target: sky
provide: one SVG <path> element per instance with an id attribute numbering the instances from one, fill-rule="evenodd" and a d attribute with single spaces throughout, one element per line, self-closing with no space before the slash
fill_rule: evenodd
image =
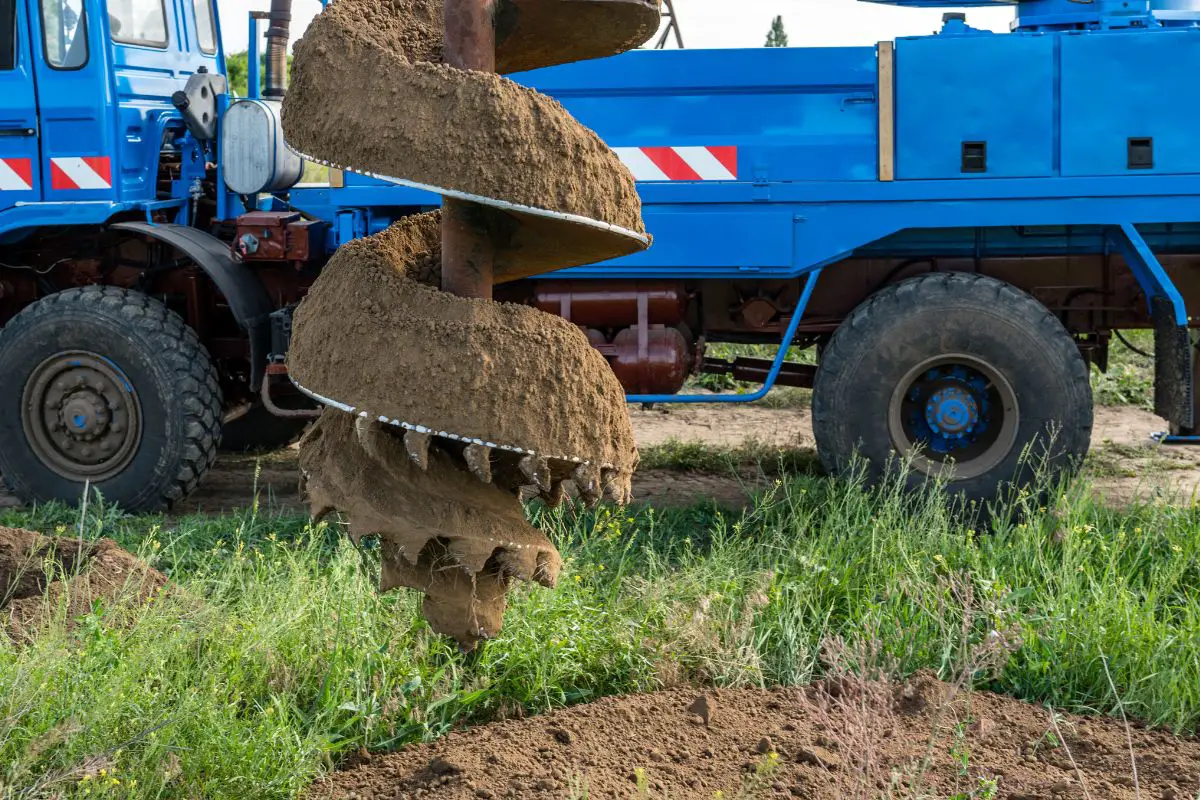
<path id="1" fill-rule="evenodd" d="M 972 27 L 1006 31 L 1014 15 L 1013 7 L 960 9 L 908 9 L 851 0 L 685 0 L 673 0 L 686 47 L 694 48 L 762 47 L 774 15 L 782 15 L 791 46 L 844 46 L 867 45 L 901 36 L 924 35 L 936 31 L 944 11 L 964 10 Z M 246 50 L 247 34 L 246 14 L 251 10 L 268 10 L 270 0 L 218 0 L 226 52 Z M 301 35 L 310 20 L 321 8 L 319 0 L 293 0 L 292 40 Z"/>

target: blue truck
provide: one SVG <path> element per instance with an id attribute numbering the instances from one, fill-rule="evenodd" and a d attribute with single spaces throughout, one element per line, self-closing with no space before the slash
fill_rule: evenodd
<path id="1" fill-rule="evenodd" d="M 654 246 L 642 254 L 496 286 L 496 298 L 533 305 L 577 323 L 611 364 L 633 402 L 747 402 L 780 385 L 812 387 L 814 429 L 822 461 L 837 472 L 862 455 L 877 473 L 897 453 L 911 460 L 914 480 L 946 470 L 961 493 L 983 501 L 1031 480 L 1036 467 L 1069 468 L 1087 454 L 1092 420 L 1090 365 L 1106 369 L 1111 338 L 1130 328 L 1155 331 L 1155 407 L 1178 442 L 1194 440 L 1198 421 L 1190 309 L 1200 300 L 1200 109 L 1200 0 L 1041 0 L 953 3 L 940 0 L 879 0 L 911 7 L 1014 6 L 1013 31 L 1002 35 L 971 28 L 968 15 L 949 11 L 939 34 L 848 48 L 646 51 L 511 76 L 556 98 L 615 149 L 637 180 Z M 214 0 L 0 0 L 0 476 L 26 501 L 75 500 L 89 484 L 132 511 L 179 503 L 203 478 L 221 445 L 270 445 L 294 434 L 314 412 L 286 378 L 291 313 L 336 247 L 438 204 L 436 196 L 336 169 L 322 185 L 300 183 L 304 164 L 284 143 L 278 113 L 286 82 L 287 0 L 250 15 L 250 42 L 268 41 L 265 88 L 258 85 L 258 47 L 251 47 L 249 97 L 230 93 Z M 763 384 L 755 394 L 679 394 L 698 371 Z M 780 345 L 776 359 L 718 359 L 705 354 L 716 341 Z M 785 360 L 795 348 L 815 348 L 816 366 Z"/>

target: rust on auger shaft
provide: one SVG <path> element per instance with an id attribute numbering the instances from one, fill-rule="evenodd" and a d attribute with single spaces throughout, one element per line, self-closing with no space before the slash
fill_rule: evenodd
<path id="1" fill-rule="evenodd" d="M 476 204 L 445 197 L 443 204 L 441 227 L 442 245 L 442 290 L 464 297 L 491 298 L 496 247 L 487 217 L 487 210 Z M 444 13 L 445 33 L 443 47 L 444 60 L 450 66 L 486 73 L 496 72 L 495 0 L 445 0 Z"/>
<path id="2" fill-rule="evenodd" d="M 380 590 L 406 586 L 425 593 L 423 611 L 433 631 L 453 636 L 465 650 L 499 632 L 512 580 L 554 585 L 563 561 L 551 541 L 526 519 L 522 501 L 538 498 L 552 507 L 571 495 L 592 504 L 603 496 L 628 503 L 637 455 L 623 391 L 607 363 L 577 326 L 529 306 L 493 302 L 492 284 L 638 252 L 648 246 L 635 183 L 612 150 L 551 99 L 497 75 L 624 52 L 653 36 L 658 24 L 658 0 L 332 0 L 298 41 L 282 117 L 288 143 L 306 156 L 346 170 L 390 177 L 443 195 L 442 211 L 404 218 L 380 233 L 348 242 L 336 251 L 297 310 L 287 367 L 295 384 L 329 407 L 300 444 L 300 462 L 314 516 L 338 510 L 354 538 L 380 538 Z M 363 86 L 371 87 L 371 103 L 363 102 Z"/>

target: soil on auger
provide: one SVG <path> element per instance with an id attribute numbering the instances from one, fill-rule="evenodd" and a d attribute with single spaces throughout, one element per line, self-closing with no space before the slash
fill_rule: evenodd
<path id="1" fill-rule="evenodd" d="M 293 77 L 283 109 L 288 142 L 301 153 L 331 163 L 513 203 L 585 217 L 642 233 L 640 202 L 632 176 L 596 134 L 578 123 L 556 100 L 494 74 L 455 69 L 438 62 L 442 45 L 441 2 L 410 0 L 389 3 L 376 0 L 336 0 L 311 25 L 296 46 Z M 364 86 L 376 87 L 364 98 Z"/>
<path id="2" fill-rule="evenodd" d="M 439 232 L 437 212 L 401 221 L 380 234 L 349 243 L 334 255 L 296 316 L 296 327 L 305 333 L 294 342 L 289 357 L 290 372 L 305 387 L 336 387 L 338 400 L 378 415 L 420 424 L 436 431 L 460 432 L 554 457 L 587 454 L 623 472 L 632 472 L 635 445 L 622 390 L 609 365 L 575 324 L 527 306 L 456 297 L 435 288 L 430 279 L 441 271 L 436 265 Z M 535 417 L 519 413 L 523 409 L 541 409 Z"/>
<path id="3" fill-rule="evenodd" d="M 512 578 L 554 585 L 561 559 L 549 540 L 525 521 L 521 500 L 536 496 L 554 505 L 573 492 L 593 503 L 602 493 L 628 503 L 637 455 L 623 390 L 604 359 L 575 325 L 532 308 L 440 292 L 440 216 L 434 213 L 406 220 L 379 234 L 350 243 L 335 254 L 297 312 L 288 368 L 297 384 L 343 410 L 328 411 L 301 444 L 301 460 L 313 513 L 345 512 L 353 536 L 379 535 L 383 560 L 381 589 L 408 586 L 426 593 L 425 612 L 434 630 L 454 636 L 465 649 L 496 634 L 502 621 L 507 589 Z M 291 146 L 336 165 L 468 193 L 479 200 L 465 205 L 476 235 L 494 247 L 496 281 L 637 252 L 646 246 L 635 183 L 612 151 L 551 99 L 499 77 L 441 64 L 443 3 L 432 0 L 337 0 L 323 11 L 296 47 L 293 82 L 284 104 L 284 127 Z M 576 0 L 521 5 L 498 4 L 496 65 L 526 68 L 620 52 L 654 33 L 658 0 Z M 608 21 L 545 44 L 548 31 L 578 27 L 579 15 Z M 497 210 L 497 203 L 531 207 L 534 211 Z M 363 86 L 381 87 L 370 102 L 362 97 Z"/>

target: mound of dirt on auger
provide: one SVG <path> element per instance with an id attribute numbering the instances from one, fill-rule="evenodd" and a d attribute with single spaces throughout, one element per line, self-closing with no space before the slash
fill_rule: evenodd
<path id="1" fill-rule="evenodd" d="M 698 702 L 696 691 L 682 690 L 607 699 L 521 721 L 509 721 L 453 733 L 439 741 L 369 759 L 314 786 L 308 797 L 366 800 L 398 800 L 422 797 L 440 800 L 602 798 L 668 798 L 684 800 L 784 797 L 826 800 L 849 798 L 994 797 L 1024 800 L 1191 798 L 1200 790 L 1200 743 L 1135 728 L 1132 735 L 1140 785 L 1135 784 L 1124 728 L 1118 719 L 1059 716 L 1056 721 L 1066 741 L 1059 740 L 1047 709 L 985 692 L 950 700 L 952 687 L 919 677 L 905 686 L 837 682 L 800 689 L 710 691 Z"/>
<path id="2" fill-rule="evenodd" d="M 615 471 L 626 486 L 636 462 L 636 449 L 622 388 L 602 355 L 593 348 L 579 328 L 561 318 L 526 306 L 456 297 L 419 282 L 437 275 L 438 230 L 436 213 L 403 220 L 381 234 L 351 242 L 337 251 L 296 313 L 296 333 L 289 354 L 289 371 L 297 384 L 371 414 L 535 452 L 548 457 L 579 457 Z"/>
<path id="3" fill-rule="evenodd" d="M 90 612 L 97 601 L 128 600 L 137 603 L 147 599 L 166 583 L 166 577 L 121 548 L 110 539 L 82 543 L 74 538 L 44 536 L 34 532 L 0 527 L 0 629 L 15 641 L 30 641 L 58 614 L 60 604 L 65 602 L 68 623 Z"/>
<path id="4" fill-rule="evenodd" d="M 574 119 L 557 101 L 499 76 L 456 69 L 428 60 L 441 48 L 440 18 L 431 23 L 431 3 L 384 4 L 375 0 L 336 0 L 313 22 L 296 46 L 292 82 L 284 102 L 283 119 L 287 140 L 297 151 L 331 164 L 588 219 L 644 234 L 639 198 L 631 175 L 601 139 Z M 578 252 L 561 230 L 558 262 L 542 268 L 571 266 L 634 252 L 645 247 L 640 240 L 615 235 L 605 246 L 593 241 L 590 252 Z M 500 243 L 497 274 L 505 273 L 505 244 Z M 414 26 L 403 15 L 412 12 Z M 596 230 L 579 233 L 594 238 Z"/>
<path id="5" fill-rule="evenodd" d="M 511 578 L 554 586 L 562 561 L 552 544 L 526 521 L 520 501 L 512 493 L 492 484 L 482 483 L 455 463 L 449 453 L 432 448 L 425 470 L 410 460 L 402 441 L 378 424 L 329 409 L 306 436 L 301 448 L 300 466 L 307 478 L 307 489 L 315 515 L 337 508 L 349 517 L 352 538 L 377 535 L 381 542 L 381 591 L 404 586 L 425 592 L 424 613 L 434 631 L 452 636 L 466 648 L 499 632 L 506 604 L 505 595 Z"/>

